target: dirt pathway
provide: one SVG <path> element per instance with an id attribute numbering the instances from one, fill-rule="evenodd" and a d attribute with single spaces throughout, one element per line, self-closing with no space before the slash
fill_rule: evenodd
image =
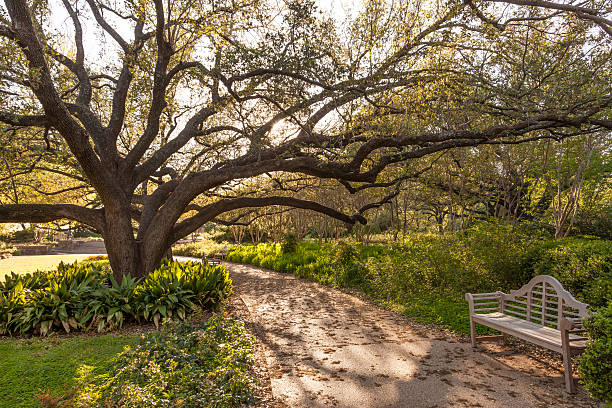
<path id="1" fill-rule="evenodd" d="M 348 294 L 288 275 L 242 265 L 228 264 L 237 295 L 245 302 L 249 312 L 246 318 L 251 329 L 263 344 L 270 372 L 273 394 L 291 407 L 348 407 L 352 408 L 389 407 L 599 407 L 582 389 L 574 397 L 565 393 L 562 372 L 534 356 L 527 356 L 499 346 L 482 346 L 474 353 L 469 344 L 455 340 L 439 331 L 430 330 Z"/>

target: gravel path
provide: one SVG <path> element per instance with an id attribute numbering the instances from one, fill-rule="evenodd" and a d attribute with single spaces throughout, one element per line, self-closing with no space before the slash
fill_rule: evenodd
<path id="1" fill-rule="evenodd" d="M 250 328 L 262 344 L 275 397 L 291 407 L 348 407 L 353 408 L 386 407 L 600 407 L 582 390 L 573 396 L 565 394 L 562 373 L 557 367 L 536 354 L 525 355 L 506 347 L 494 345 L 480 346 L 476 353 L 469 345 L 437 330 L 428 329 L 392 312 L 383 310 L 352 295 L 289 275 L 244 265 L 228 264 L 236 293 L 246 305 L 248 312 L 245 317 Z"/>

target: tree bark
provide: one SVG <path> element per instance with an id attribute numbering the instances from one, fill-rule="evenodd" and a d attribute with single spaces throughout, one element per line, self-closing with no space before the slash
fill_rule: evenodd
<path id="1" fill-rule="evenodd" d="M 106 204 L 104 212 L 105 224 L 103 232 L 103 236 L 108 256 L 115 278 L 120 280 L 123 275 L 130 275 L 134 277 L 139 277 L 144 275 L 145 271 L 141 262 L 141 254 L 140 243 L 134 237 L 130 214 L 129 210 L 124 203 L 112 200 Z"/>

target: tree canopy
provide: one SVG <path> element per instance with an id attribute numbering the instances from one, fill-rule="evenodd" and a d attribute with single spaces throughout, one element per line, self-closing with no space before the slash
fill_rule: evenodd
<path id="1" fill-rule="evenodd" d="M 354 18 L 340 22 L 322 12 L 313 0 L 119 0 L 64 0 L 57 2 L 5 0 L 0 12 L 0 104 L 1 169 L 0 222 L 46 222 L 63 218 L 83 223 L 102 234 L 116 275 L 151 272 L 173 243 L 208 222 L 239 223 L 233 212 L 240 209 L 279 206 L 316 211 L 348 224 L 367 223 L 363 213 L 390 200 L 401 182 L 420 177 L 449 149 L 585 137 L 606 139 L 612 127 L 611 56 L 612 44 L 611 13 L 604 0 L 558 3 L 536 0 L 431 1 L 415 0 L 404 2 L 366 0 Z M 357 211 L 346 212 L 341 202 L 301 193 L 300 185 L 319 181 L 331 190 L 338 187 L 354 194 L 371 189 L 384 191 L 365 200 Z M 67 30 L 60 31 L 57 22 L 64 17 Z"/>

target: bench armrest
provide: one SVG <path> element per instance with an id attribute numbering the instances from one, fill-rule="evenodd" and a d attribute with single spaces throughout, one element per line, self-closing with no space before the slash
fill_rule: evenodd
<path id="1" fill-rule="evenodd" d="M 468 302 L 469 310 L 470 315 L 474 314 L 474 304 L 473 295 L 470 293 L 466 293 L 465 296 L 466 301 Z"/>
<path id="2" fill-rule="evenodd" d="M 563 317 L 560 322 L 559 327 L 561 331 L 572 331 L 576 330 L 577 331 L 582 329 L 583 325 L 583 319 L 581 318 L 571 318 Z"/>

